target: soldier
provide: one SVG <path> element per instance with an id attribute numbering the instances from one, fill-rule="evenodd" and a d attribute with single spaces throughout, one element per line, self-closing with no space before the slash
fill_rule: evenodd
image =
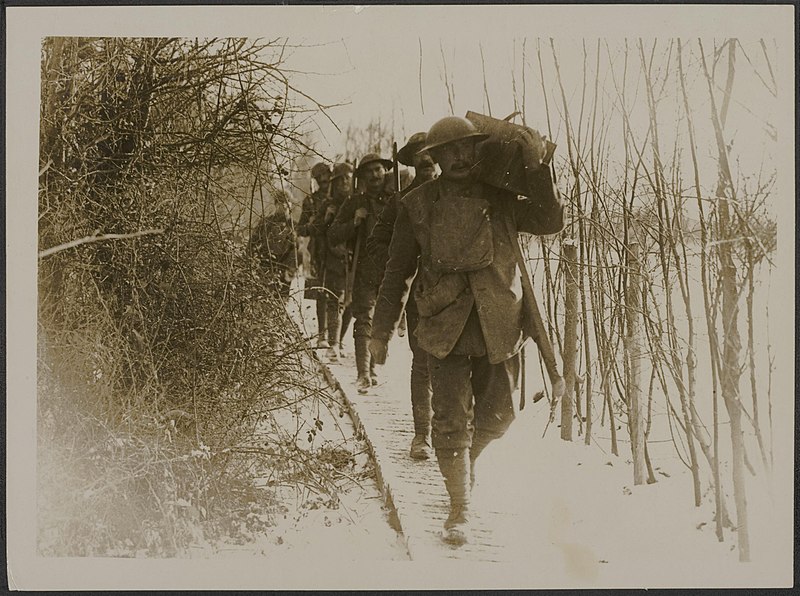
<path id="1" fill-rule="evenodd" d="M 315 300 L 318 326 L 317 347 L 329 347 L 326 339 L 327 317 L 327 299 L 326 292 L 319 290 L 322 285 L 321 266 L 325 251 L 325 239 L 312 232 L 311 226 L 314 218 L 325 201 L 329 198 L 330 192 L 331 171 L 328 165 L 321 162 L 314 165 L 311 170 L 311 176 L 317 182 L 318 189 L 306 197 L 303 203 L 301 215 L 297 227 L 297 236 L 308 238 L 308 250 L 311 256 L 311 262 L 307 263 L 306 280 L 306 298 L 311 298 Z"/>
<path id="2" fill-rule="evenodd" d="M 545 148 L 541 137 L 529 129 L 518 141 L 526 166 L 526 197 L 520 199 L 511 192 L 492 187 L 478 180 L 476 144 L 487 137 L 465 118 L 448 117 L 436 122 L 429 130 L 425 147 L 442 171 L 440 177 L 409 192 L 399 204 L 390 253 L 377 304 L 370 350 L 379 364 L 385 361 L 389 339 L 401 312 L 406 285 L 417 272 L 415 296 L 420 317 L 415 331 L 419 344 L 428 354 L 433 396 L 432 442 L 451 504 L 442 537 L 447 543 L 461 545 L 469 539 L 469 506 L 475 461 L 489 442 L 503 435 L 515 417 L 512 395 L 517 386 L 520 363 L 519 352 L 530 328 L 526 319 L 532 297 L 524 291 L 522 275 L 528 275 L 517 256 L 517 233 L 554 234 L 563 228 L 563 209 L 548 166 L 538 167 Z"/>
<path id="3" fill-rule="evenodd" d="M 352 187 L 353 166 L 348 163 L 338 163 L 334 165 L 331 180 L 331 196 L 322 202 L 309 227 L 311 234 L 323 243 L 324 251 L 320 262 L 322 285 L 327 295 L 327 341 L 329 345 L 326 355 L 330 361 L 338 361 L 343 336 L 350 319 L 350 308 L 344 309 L 345 282 L 347 249 L 344 243 L 334 245 L 327 242 L 327 232 L 340 208 L 351 195 Z"/>
<path id="4" fill-rule="evenodd" d="M 288 194 L 283 191 L 277 191 L 274 195 L 274 210 L 272 214 L 262 216 L 252 233 L 249 241 L 251 254 L 258 259 L 260 270 L 265 277 L 268 285 L 278 291 L 284 301 L 288 299 L 291 283 L 295 276 L 298 268 L 296 236 L 290 210 L 291 202 Z"/>
<path id="5" fill-rule="evenodd" d="M 414 333 L 419 318 L 414 297 L 415 282 L 412 286 L 405 308 L 407 318 L 408 340 L 412 355 L 410 386 L 413 420 L 415 433 L 411 443 L 410 456 L 415 459 L 426 460 L 430 458 L 431 440 L 431 386 L 427 363 L 427 353 L 421 349 Z M 427 151 L 418 152 L 425 144 L 427 135 L 423 131 L 411 136 L 406 145 L 397 152 L 398 162 L 414 168 L 414 179 L 399 195 L 395 195 L 381 214 L 368 242 L 368 251 L 375 263 L 376 270 L 383 274 L 388 257 L 388 251 L 396 221 L 398 201 L 410 191 L 435 177 L 435 164 Z"/>
<path id="6" fill-rule="evenodd" d="M 353 331 L 357 372 L 357 388 L 360 394 L 368 393 L 370 386 L 377 385 L 377 377 L 368 347 L 372 326 L 372 318 L 378 286 L 377 275 L 367 255 L 366 242 L 379 216 L 392 195 L 385 190 L 384 183 L 387 172 L 394 164 L 375 153 L 369 153 L 362 158 L 355 173 L 364 191 L 353 196 L 343 204 L 328 232 L 328 241 L 333 245 L 347 243 L 353 256 L 351 277 L 352 291 L 352 310 L 355 321 Z"/>

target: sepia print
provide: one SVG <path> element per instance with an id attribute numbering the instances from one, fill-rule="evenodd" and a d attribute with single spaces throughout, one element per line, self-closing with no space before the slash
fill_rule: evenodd
<path id="1" fill-rule="evenodd" d="M 48 8 L 34 24 L 30 9 L 9 9 L 9 338 L 21 339 L 9 356 L 9 579 L 17 589 L 785 587 L 792 584 L 793 431 L 792 336 L 793 252 L 792 40 L 788 7 L 498 6 Z"/>

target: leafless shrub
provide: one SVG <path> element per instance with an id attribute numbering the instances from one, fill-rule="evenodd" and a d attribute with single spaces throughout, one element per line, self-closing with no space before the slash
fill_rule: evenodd
<path id="1" fill-rule="evenodd" d="M 257 491 L 252 487 L 253 438 L 274 413 L 310 399 L 328 399 L 307 365 L 306 344 L 246 251 L 248 234 L 273 191 L 287 185 L 292 158 L 309 151 L 298 123 L 310 109 L 293 100 L 299 94 L 280 70 L 286 43 L 238 40 L 48 38 L 43 42 L 39 215 L 39 348 L 38 401 L 40 551 L 50 555 L 175 555 L 191 542 L 257 527 L 275 504 L 268 491 Z M 323 479 L 309 459 L 297 460 L 290 444 L 274 434 L 261 435 L 272 450 L 272 467 L 289 460 L 299 462 L 286 477 L 294 483 L 312 483 L 317 491 L 335 496 L 336 484 Z M 140 230 L 160 231 L 138 236 Z"/>

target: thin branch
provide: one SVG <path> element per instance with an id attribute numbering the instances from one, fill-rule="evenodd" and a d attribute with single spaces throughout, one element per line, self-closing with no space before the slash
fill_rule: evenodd
<path id="1" fill-rule="evenodd" d="M 127 234 L 95 234 L 78 239 L 46 249 L 39 252 L 38 256 L 39 260 L 65 250 L 85 244 L 110 240 L 131 239 L 148 235 L 161 234 L 165 231 L 160 229 L 149 229 Z"/>
<path id="2" fill-rule="evenodd" d="M 421 38 L 418 38 L 419 52 L 419 78 L 418 76 L 419 84 L 419 91 L 421 111 L 424 116 L 423 88 L 422 80 L 423 62 L 423 52 Z"/>

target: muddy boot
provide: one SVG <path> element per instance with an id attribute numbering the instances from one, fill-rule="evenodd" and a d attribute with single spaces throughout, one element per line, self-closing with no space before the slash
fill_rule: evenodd
<path id="1" fill-rule="evenodd" d="M 429 460 L 431 453 L 430 437 L 425 434 L 416 434 L 412 440 L 410 451 L 410 458 L 418 460 Z"/>
<path id="2" fill-rule="evenodd" d="M 470 497 L 469 484 L 469 458 L 467 449 L 437 449 L 436 454 L 439 468 L 443 476 L 446 488 L 450 498 L 450 509 L 448 517 L 445 521 L 442 534 L 443 541 L 454 546 L 461 546 L 470 540 L 469 519 L 469 501 Z"/>
<path id="3" fill-rule="evenodd" d="M 358 393 L 362 394 L 366 394 L 372 385 L 370 374 L 370 362 L 371 358 L 368 349 L 368 337 L 364 336 L 358 336 L 354 338 L 355 348 L 355 357 L 358 377 L 356 382 Z"/>
<path id="4" fill-rule="evenodd" d="M 338 346 L 334 345 L 329 347 L 325 353 L 325 355 L 329 362 L 338 362 L 339 358 L 339 350 Z"/>

